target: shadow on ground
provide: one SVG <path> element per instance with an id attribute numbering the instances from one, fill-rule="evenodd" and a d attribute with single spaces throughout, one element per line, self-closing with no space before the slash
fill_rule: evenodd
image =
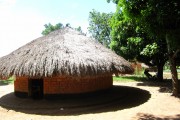
<path id="1" fill-rule="evenodd" d="M 82 96 L 74 97 L 76 96 L 65 98 L 53 99 L 49 99 L 35 100 L 28 98 L 23 98 L 25 99 L 15 97 L 13 93 L 10 93 L 5 95 L 0 98 L 0 105 L 5 108 L 9 110 L 12 110 L 29 114 L 50 115 L 77 115 L 82 114 L 97 113 L 115 111 L 134 107 L 138 106 L 146 102 L 150 99 L 151 95 L 148 91 L 137 88 L 132 87 L 120 86 L 113 86 L 113 88 L 107 91 L 106 91 L 99 93 L 95 93 L 90 95 Z"/>
<path id="2" fill-rule="evenodd" d="M 155 87 L 159 87 L 159 92 L 164 93 L 171 93 L 172 91 L 172 80 L 168 79 L 164 80 L 162 82 L 156 81 L 145 81 L 141 83 L 137 83 L 137 86 L 148 86 Z M 180 79 L 179 81 L 179 88 L 180 86 Z"/>
<path id="3" fill-rule="evenodd" d="M 180 120 L 180 114 L 178 114 L 174 116 L 163 116 L 165 117 L 160 116 L 162 117 L 156 116 L 149 114 L 138 113 L 136 117 L 138 117 L 135 119 L 142 120 Z"/>

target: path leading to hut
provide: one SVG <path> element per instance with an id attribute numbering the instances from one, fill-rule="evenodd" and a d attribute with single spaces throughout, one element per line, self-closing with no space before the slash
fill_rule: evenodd
<path id="1" fill-rule="evenodd" d="M 49 100 L 44 100 L 23 99 L 15 97 L 13 93 L 13 85 L 0 85 L 0 120 L 15 120 L 13 119 L 22 120 L 147 120 L 145 119 L 160 120 L 168 119 L 175 120 L 179 120 L 180 116 L 180 99 L 172 97 L 169 91 L 169 86 L 170 86 L 168 82 L 163 83 L 141 82 L 126 82 L 128 83 L 115 82 L 114 84 L 115 86 L 110 91 L 106 91 L 100 94 L 99 93 L 83 97 L 78 97 L 69 99 Z"/>

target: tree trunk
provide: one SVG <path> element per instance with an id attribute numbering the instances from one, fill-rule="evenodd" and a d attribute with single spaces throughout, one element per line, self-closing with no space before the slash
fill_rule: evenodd
<path id="1" fill-rule="evenodd" d="M 163 71 L 164 63 L 161 63 L 157 65 L 157 70 L 158 68 L 157 74 L 157 78 L 159 81 L 163 81 Z"/>
<path id="2" fill-rule="evenodd" d="M 178 81 L 177 72 L 175 60 L 173 57 L 174 56 L 170 56 L 169 58 L 170 66 L 172 77 L 173 91 L 173 96 L 176 96 L 177 97 L 179 93 L 179 88 Z"/>
<path id="3" fill-rule="evenodd" d="M 178 97 L 179 91 L 178 79 L 177 75 L 177 71 L 176 67 L 175 58 L 173 57 L 174 55 L 172 51 L 172 50 L 169 37 L 170 37 L 169 34 L 166 34 L 166 40 L 168 49 L 169 57 L 170 66 L 172 78 L 173 92 L 173 96 L 174 96 Z"/>

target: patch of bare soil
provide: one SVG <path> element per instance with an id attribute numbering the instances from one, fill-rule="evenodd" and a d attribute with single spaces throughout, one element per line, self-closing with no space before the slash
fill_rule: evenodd
<path id="1" fill-rule="evenodd" d="M 13 85 L 0 85 L 0 120 L 15 120 L 13 119 L 22 120 L 145 120 L 149 119 L 154 120 L 180 120 L 180 99 L 175 97 L 171 96 L 171 86 L 169 82 L 160 83 L 150 82 L 126 82 L 128 83 L 115 82 L 113 88 L 108 91 L 104 91 L 100 93 L 97 93 L 81 97 L 75 97 L 63 99 L 49 100 L 44 99 L 42 100 L 24 99 L 15 97 L 13 93 Z"/>

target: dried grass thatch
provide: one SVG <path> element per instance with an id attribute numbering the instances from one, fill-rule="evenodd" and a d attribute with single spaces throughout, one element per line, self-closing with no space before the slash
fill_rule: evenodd
<path id="1" fill-rule="evenodd" d="M 46 36 L 41 37 L 23 46 L 6 56 L 0 58 L 0 76 L 5 77 L 13 75 L 20 76 L 37 77 L 49 77 L 54 75 L 73 76 L 91 76 L 103 74 L 124 73 L 132 73 L 133 69 L 129 63 L 124 59 L 95 41 L 70 28 L 66 28 L 53 32 Z"/>

